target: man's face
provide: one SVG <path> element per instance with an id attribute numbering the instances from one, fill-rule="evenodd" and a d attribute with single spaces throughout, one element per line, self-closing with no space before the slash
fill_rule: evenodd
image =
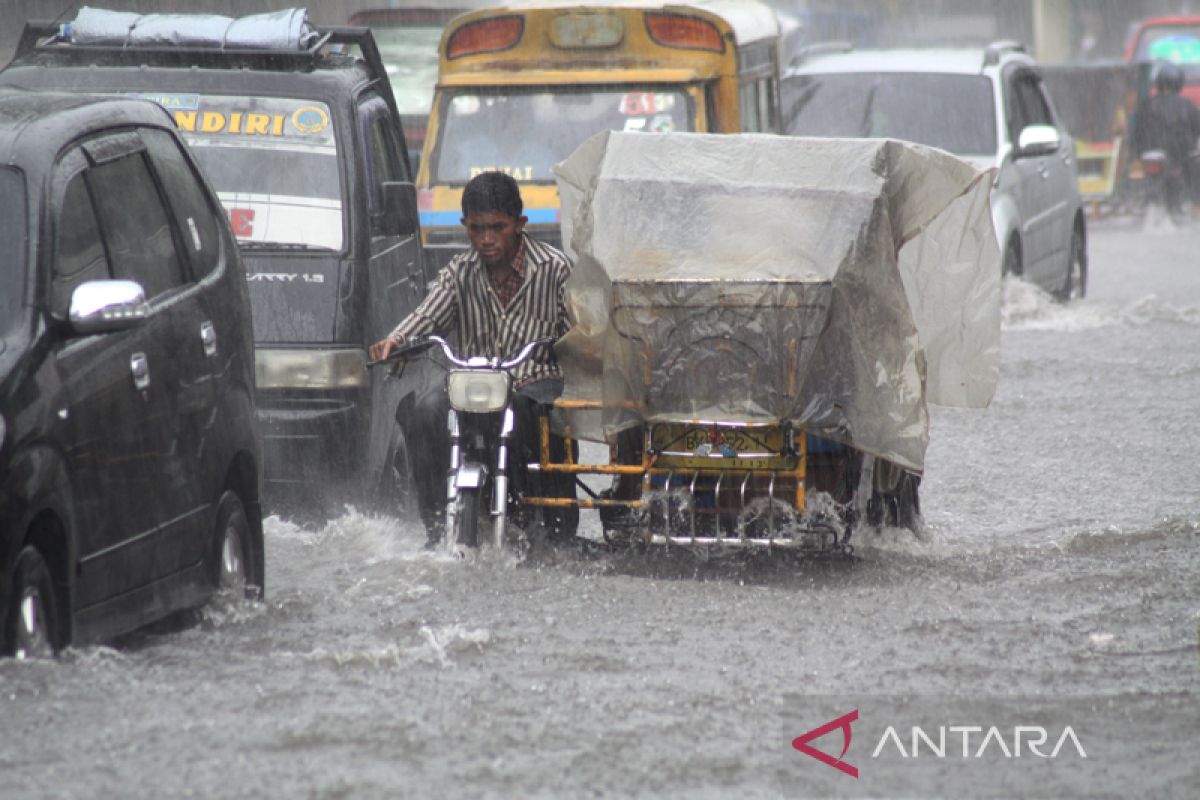
<path id="1" fill-rule="evenodd" d="M 514 217 L 499 211 L 471 213 L 461 220 L 466 229 L 472 245 L 487 266 L 506 266 L 510 264 L 518 248 L 521 234 L 527 221 L 525 216 Z"/>

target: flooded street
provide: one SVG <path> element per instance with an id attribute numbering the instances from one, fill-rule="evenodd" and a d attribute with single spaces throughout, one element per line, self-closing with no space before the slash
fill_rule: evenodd
<path id="1" fill-rule="evenodd" d="M 1000 716 L 1017 699 L 1102 701 L 1099 727 L 1133 731 L 1125 756 L 1078 728 L 1083 745 L 1096 748 L 1067 784 L 1014 788 L 962 776 L 872 792 L 966 796 L 1121 793 L 1132 784 L 1146 797 L 1192 797 L 1200 786 L 1200 469 L 1200 222 L 1183 231 L 1144 233 L 1123 222 L 1092 224 L 1089 297 L 1066 308 L 1018 281 L 1006 283 L 1000 388 L 987 411 L 933 409 L 922 501 L 925 532 L 860 530 L 854 560 L 763 564 L 702 563 L 690 556 L 644 558 L 573 554 L 533 568 L 494 555 L 471 564 L 424 552 L 418 521 L 370 517 L 352 509 L 322 526 L 267 520 L 267 602 L 216 604 L 185 629 L 139 635 L 119 648 L 76 647 L 51 664 L 0 661 L 3 797 L 802 797 L 841 792 L 843 776 L 793 750 L 790 740 L 832 718 L 816 708 L 837 697 L 869 707 L 872 697 L 970 698 Z M 856 739 L 850 754 L 867 779 L 875 740 Z M 838 754 L 838 732 L 822 748 Z"/>

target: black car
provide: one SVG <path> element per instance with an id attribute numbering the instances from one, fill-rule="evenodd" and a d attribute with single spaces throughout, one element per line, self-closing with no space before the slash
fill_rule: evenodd
<path id="1" fill-rule="evenodd" d="M 169 15 L 179 32 L 174 44 L 161 45 L 162 15 L 156 25 L 160 39 L 144 43 L 121 22 L 119 41 L 84 36 L 85 23 L 110 12 L 84 8 L 70 26 L 29 22 L 13 62 L 0 75 L 0 85 L 128 94 L 156 101 L 169 110 L 224 206 L 243 254 L 250 289 L 257 356 L 258 416 L 264 439 L 265 502 L 274 507 L 324 497 L 330 505 L 365 488 L 390 490 L 388 465 L 405 454 L 397 416 L 423 376 L 418 368 L 397 382 L 365 368 L 367 347 L 383 336 L 423 298 L 428 277 L 423 272 L 416 197 L 395 102 L 371 32 L 364 28 L 313 29 L 305 24 L 272 38 L 269 20 L 263 42 L 243 41 L 237 50 L 204 39 L 202 18 L 195 15 Z"/>
<path id="2" fill-rule="evenodd" d="M 4 90 L 0 92 L 0 614 L 4 652 L 21 656 L 47 653 L 71 644 L 103 640 L 203 602 L 221 585 L 245 586 L 249 596 L 262 596 L 264 567 L 260 501 L 260 447 L 254 427 L 253 347 L 245 277 L 229 224 L 166 113 L 148 101 Z"/>

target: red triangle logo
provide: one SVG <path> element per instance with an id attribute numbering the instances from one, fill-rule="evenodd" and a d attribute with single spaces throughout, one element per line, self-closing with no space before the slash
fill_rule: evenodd
<path id="1" fill-rule="evenodd" d="M 792 747 L 798 751 L 858 779 L 858 769 L 852 765 L 842 760 L 849 748 L 852 736 L 851 723 L 858 719 L 858 708 L 846 714 L 809 731 L 792 740 Z M 808 744 L 836 729 L 841 729 L 843 736 L 843 745 L 840 755 L 836 758 Z"/>

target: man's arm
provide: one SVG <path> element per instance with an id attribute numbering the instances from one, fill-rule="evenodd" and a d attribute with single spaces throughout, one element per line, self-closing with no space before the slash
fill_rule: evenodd
<path id="1" fill-rule="evenodd" d="M 452 269 L 448 266 L 440 271 L 428 294 L 418 307 L 396 326 L 386 338 L 372 345 L 369 352 L 372 360 L 386 359 L 395 348 L 409 340 L 433 333 L 445 333 L 453 327 L 457 318 L 457 290 Z"/>

